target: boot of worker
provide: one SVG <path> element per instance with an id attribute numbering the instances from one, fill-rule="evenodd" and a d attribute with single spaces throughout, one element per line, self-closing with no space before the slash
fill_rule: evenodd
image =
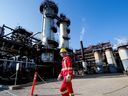
<path id="1" fill-rule="evenodd" d="M 73 87 L 72 89 L 72 84 L 73 83 L 69 82 L 67 87 L 68 93 L 69 91 L 69 96 L 74 96 Z"/>
<path id="2" fill-rule="evenodd" d="M 69 91 L 64 91 L 66 92 L 61 92 L 61 96 L 70 96 L 68 92 Z M 72 96 L 72 95 L 71 94 L 71 96 Z"/>

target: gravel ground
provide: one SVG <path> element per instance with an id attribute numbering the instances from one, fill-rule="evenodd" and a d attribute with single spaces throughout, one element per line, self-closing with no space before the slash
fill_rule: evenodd
<path id="1" fill-rule="evenodd" d="M 86 76 L 82 78 L 78 77 L 73 79 L 73 85 L 75 96 L 128 96 L 128 76 L 127 76 L 120 74 L 99 74 L 95 75 L 92 75 Z M 60 96 L 59 93 L 59 89 L 61 82 L 61 81 L 57 82 L 48 82 L 50 83 L 36 85 L 35 88 L 34 94 L 37 94 L 39 96 Z M 31 91 L 31 86 L 27 87 L 25 87 L 21 89 L 15 90 L 9 90 L 0 88 L 0 96 L 32 96 L 30 95 Z"/>

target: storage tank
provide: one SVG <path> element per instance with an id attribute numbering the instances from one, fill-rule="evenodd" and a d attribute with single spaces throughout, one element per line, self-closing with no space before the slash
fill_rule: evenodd
<path id="1" fill-rule="evenodd" d="M 94 51 L 94 55 L 96 66 L 97 71 L 96 69 L 97 73 L 103 73 L 103 64 L 102 60 L 103 62 L 102 58 L 103 60 L 101 51 L 97 50 Z"/>
<path id="2" fill-rule="evenodd" d="M 112 52 L 112 48 L 107 48 L 106 50 L 105 48 L 105 53 L 108 65 L 109 71 L 112 73 L 117 72 L 117 67 L 116 62 L 114 56 Z"/>
<path id="3" fill-rule="evenodd" d="M 119 46 L 118 49 L 119 55 L 121 59 L 124 69 L 124 71 L 128 71 L 128 50 L 127 46 Z"/>

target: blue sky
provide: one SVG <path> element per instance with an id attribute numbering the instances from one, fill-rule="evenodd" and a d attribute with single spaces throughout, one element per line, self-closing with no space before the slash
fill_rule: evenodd
<path id="1" fill-rule="evenodd" d="M 114 44 L 116 42 L 115 38 L 128 38 L 128 0 L 54 0 L 58 6 L 59 8 L 59 14 L 64 13 L 71 21 L 70 30 L 71 28 L 71 37 L 70 44 L 71 48 L 76 49 L 80 48 L 80 40 L 83 40 L 84 44 L 85 47 L 90 45 L 93 44 L 110 41 Z M 42 29 L 42 19 L 41 14 L 39 11 L 39 7 L 41 3 L 44 0 L 0 0 L 0 25 L 1 27 L 3 23 L 4 24 L 13 28 L 17 26 L 21 26 L 29 31 L 36 32 L 40 32 Z"/>

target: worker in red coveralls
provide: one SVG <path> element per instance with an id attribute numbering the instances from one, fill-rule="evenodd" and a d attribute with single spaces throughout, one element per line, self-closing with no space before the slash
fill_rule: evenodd
<path id="1" fill-rule="evenodd" d="M 62 63 L 62 68 L 60 73 L 58 77 L 58 81 L 59 79 L 60 81 L 63 76 L 63 80 L 60 88 L 60 93 L 61 91 L 62 96 L 74 96 L 72 85 L 72 82 L 71 82 L 73 75 L 72 65 L 72 61 L 70 57 L 69 58 L 68 53 L 66 49 L 65 48 L 61 48 L 60 53 L 60 54 L 63 58 Z"/>

